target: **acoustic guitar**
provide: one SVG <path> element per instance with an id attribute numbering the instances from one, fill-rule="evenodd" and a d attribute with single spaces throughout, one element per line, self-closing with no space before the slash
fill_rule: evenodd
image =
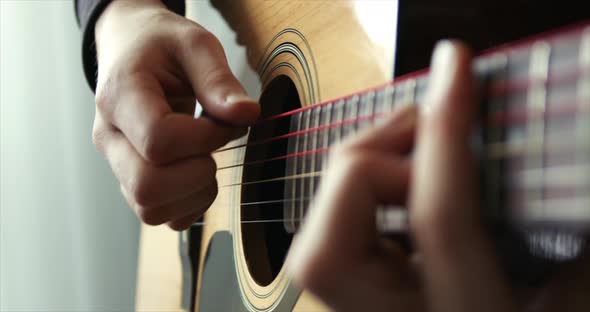
<path id="1" fill-rule="evenodd" d="M 426 66 L 432 46 L 437 38 L 450 36 L 462 38 L 479 50 L 523 36 L 529 38 L 482 52 L 473 64 L 474 72 L 481 83 L 481 119 L 474 137 L 474 147 L 481 162 L 482 203 L 484 219 L 496 244 L 507 274 L 516 285 L 540 285 L 563 265 L 576 260 L 587 250 L 590 230 L 590 21 L 584 6 L 562 10 L 544 5 L 551 10 L 537 11 L 540 1 L 514 1 L 510 10 L 502 9 L 502 2 L 450 1 L 444 5 L 434 1 L 286 1 L 245 0 L 241 1 L 214 1 L 237 36 L 238 42 L 246 47 L 248 63 L 258 74 L 262 87 L 262 116 L 245 137 L 232 142 L 215 152 L 219 193 L 213 205 L 199 222 L 180 235 L 164 227 L 142 227 L 138 278 L 137 311 L 322 311 L 327 309 L 309 293 L 294 286 L 284 267 L 285 257 L 305 215 L 307 207 L 321 178 L 331 146 L 362 128 L 371 126 L 396 107 L 420 103 L 428 82 L 428 70 L 398 76 Z M 412 245 L 406 234 L 407 217 L 402 207 L 378 207 L 376 220 L 382 232 L 410 249 Z M 534 5 L 535 15 L 527 11 Z M 531 37 L 533 31 L 542 34 Z"/>

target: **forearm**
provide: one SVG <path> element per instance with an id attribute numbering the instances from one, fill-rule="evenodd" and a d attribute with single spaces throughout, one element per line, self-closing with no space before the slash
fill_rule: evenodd
<path id="1" fill-rule="evenodd" d="M 82 57 L 84 72 L 88 83 L 93 91 L 96 89 L 96 83 L 97 65 L 95 41 L 95 26 L 97 21 L 106 8 L 113 0 L 80 0 L 75 0 L 75 9 L 78 23 L 83 33 L 82 52 Z M 161 0 L 170 10 L 180 15 L 184 15 L 185 11 L 185 4 L 184 0 Z M 115 1 L 143 1 L 141 0 L 114 0 Z"/>

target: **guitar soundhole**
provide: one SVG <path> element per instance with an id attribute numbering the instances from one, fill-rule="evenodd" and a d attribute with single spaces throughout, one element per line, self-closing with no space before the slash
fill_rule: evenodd
<path id="1" fill-rule="evenodd" d="M 290 132 L 290 118 L 286 117 L 268 121 L 261 122 L 251 128 L 245 158 L 245 163 L 251 163 L 245 166 L 243 174 L 241 217 L 242 238 L 246 262 L 252 276 L 258 284 L 265 286 L 269 284 L 276 278 L 282 267 L 292 239 L 292 235 L 286 231 L 283 222 L 284 180 L 275 180 L 286 175 L 285 159 L 267 161 L 275 157 L 287 154 L 287 139 L 274 140 L 260 144 L 256 143 Z M 278 76 L 265 89 L 260 100 L 262 111 L 261 120 L 300 107 L 299 97 L 293 81 L 285 76 Z"/>

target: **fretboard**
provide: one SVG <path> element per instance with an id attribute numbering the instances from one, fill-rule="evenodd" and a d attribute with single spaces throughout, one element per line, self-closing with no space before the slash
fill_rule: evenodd
<path id="1" fill-rule="evenodd" d="M 479 156 L 482 164 L 482 189 L 485 214 L 492 219 L 506 219 L 526 227 L 548 226 L 590 232 L 590 25 L 586 23 L 569 30 L 489 51 L 474 60 L 474 73 L 480 82 L 482 115 L 477 136 Z M 285 158 L 287 167 L 284 196 L 286 200 L 284 207 L 285 226 L 290 231 L 296 230 L 318 185 L 327 161 L 330 147 L 359 130 L 379 122 L 390 112 L 403 105 L 420 105 L 428 84 L 428 72 L 423 72 L 398 79 L 386 85 L 338 99 L 295 110 L 281 115 L 292 119 L 288 136 L 288 152 Z M 389 207 L 389 214 L 384 214 L 385 222 L 398 226 L 403 226 L 404 213 Z"/>

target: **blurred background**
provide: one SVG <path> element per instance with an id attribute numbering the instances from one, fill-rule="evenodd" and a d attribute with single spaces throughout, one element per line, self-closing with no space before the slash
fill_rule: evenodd
<path id="1" fill-rule="evenodd" d="M 139 235 L 139 224 L 120 196 L 118 185 L 106 162 L 90 142 L 94 111 L 94 98 L 84 79 L 81 62 L 81 35 L 76 22 L 73 2 L 69 0 L 0 0 L 0 311 L 134 311 L 136 267 Z M 252 96 L 257 97 L 258 86 L 254 75 L 243 62 L 243 49 L 236 48 L 233 34 L 215 11 L 209 7 L 209 1 L 189 1 L 193 16 L 218 36 L 225 47 L 232 69 L 244 81 Z"/>
<path id="2" fill-rule="evenodd" d="M 81 35 L 76 23 L 72 1 L 56 0 L 0 0 L 0 237 L 0 311 L 132 311 L 134 302 L 137 248 L 139 228 L 134 216 L 120 197 L 118 186 L 107 164 L 91 143 L 91 132 L 94 113 L 93 96 L 84 79 L 81 63 Z"/>

